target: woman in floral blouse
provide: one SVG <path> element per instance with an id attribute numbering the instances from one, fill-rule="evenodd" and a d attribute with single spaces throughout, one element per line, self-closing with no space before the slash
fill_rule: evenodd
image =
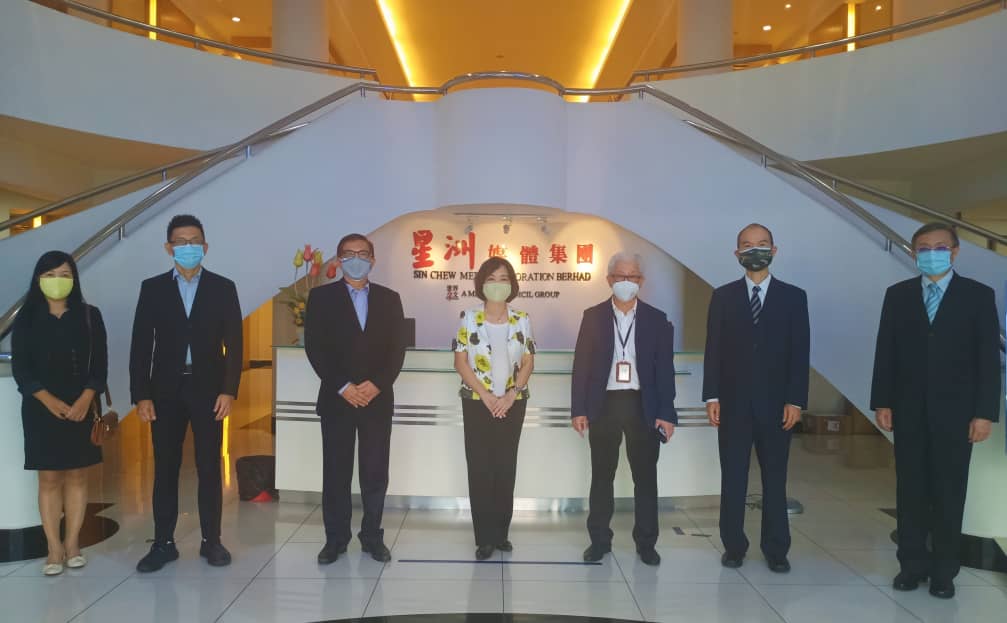
<path id="1" fill-rule="evenodd" d="M 512 551 L 508 533 L 513 511 L 513 496 L 518 446 L 529 394 L 527 384 L 533 370 L 535 347 L 528 315 L 507 305 L 518 295 L 518 283 L 513 267 L 503 258 L 493 257 L 483 263 L 475 277 L 475 293 L 485 304 L 462 312 L 460 327 L 454 340 L 455 367 L 462 379 L 461 392 L 470 501 L 478 560 L 486 560 L 495 550 Z"/>

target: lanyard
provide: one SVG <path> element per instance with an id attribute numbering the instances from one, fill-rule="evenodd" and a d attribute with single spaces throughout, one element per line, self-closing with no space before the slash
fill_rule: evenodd
<path id="1" fill-rule="evenodd" d="M 626 347 L 629 341 L 630 335 L 632 334 L 635 323 L 635 311 L 634 314 L 633 319 L 630 324 L 624 337 L 618 326 L 618 321 L 614 311 L 613 312 L 613 321 L 617 335 L 618 335 L 620 344 L 622 351 L 622 360 L 626 360 Z"/>

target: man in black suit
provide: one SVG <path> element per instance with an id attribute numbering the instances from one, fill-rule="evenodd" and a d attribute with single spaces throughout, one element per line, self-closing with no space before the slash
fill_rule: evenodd
<path id="1" fill-rule="evenodd" d="M 911 241 L 921 276 L 892 285 L 885 294 L 877 341 L 871 399 L 879 427 L 894 433 L 897 485 L 898 558 L 901 568 L 892 585 L 897 591 L 915 590 L 929 575 L 931 595 L 949 599 L 956 593 L 953 581 L 960 568 L 960 539 L 972 445 L 987 439 L 999 414 L 1001 395 L 998 316 L 993 289 L 953 272 L 952 265 L 960 247 L 956 232 L 944 223 L 931 223 L 917 230 Z M 927 534 L 932 538 L 932 553 L 927 550 Z"/>
<path id="2" fill-rule="evenodd" d="M 646 565 L 659 565 L 660 557 L 655 548 L 658 536 L 657 469 L 660 442 L 671 439 L 678 421 L 674 405 L 675 387 L 673 328 L 665 313 L 638 299 L 638 292 L 644 281 L 641 256 L 622 252 L 613 256 L 609 262 L 607 280 L 613 291 L 612 297 L 584 312 L 575 348 L 573 368 L 571 412 L 573 428 L 582 436 L 588 430 L 591 453 L 592 475 L 587 526 L 591 543 L 582 556 L 586 562 L 597 562 L 610 551 L 613 534 L 610 524 L 614 509 L 614 481 L 619 459 L 619 447 L 625 434 L 628 458 L 635 487 L 635 521 L 633 536 L 639 556 Z"/>
<path id="3" fill-rule="evenodd" d="M 791 543 L 786 502 L 786 484 L 791 430 L 800 419 L 808 398 L 810 334 L 806 292 L 770 275 L 769 266 L 777 251 L 771 231 L 760 224 L 750 224 L 738 234 L 735 255 L 745 270 L 745 277 L 715 289 L 710 302 L 704 365 L 703 397 L 710 423 L 718 429 L 722 484 L 720 518 L 720 534 L 725 550 L 721 563 L 728 568 L 740 567 L 750 544 L 743 530 L 751 451 L 754 444 L 763 477 L 761 549 L 772 572 L 785 573 L 791 569 L 787 556 Z"/>
<path id="4" fill-rule="evenodd" d="M 198 481 L 198 503 L 202 538 L 200 553 L 212 566 L 230 565 L 231 555 L 220 542 L 222 493 L 221 470 L 222 420 L 229 415 L 239 387 L 242 357 L 242 318 L 235 283 L 200 266 L 208 247 L 201 222 L 191 215 L 177 215 L 169 222 L 165 249 L 175 262 L 174 270 L 143 281 L 134 319 L 130 357 L 130 393 L 142 421 L 151 423 L 155 468 L 153 499 L 155 537 L 150 552 L 136 565 L 139 572 L 153 572 L 179 557 L 173 540 L 178 511 L 178 487 L 183 445 L 187 428 L 192 425 Z"/>
<path id="5" fill-rule="evenodd" d="M 337 256 L 344 279 L 311 290 L 306 312 L 305 333 L 305 353 L 321 381 L 316 409 L 321 421 L 323 456 L 323 515 L 327 541 L 317 557 L 319 564 L 331 564 L 345 551 L 351 538 L 351 484 L 355 438 L 359 438 L 359 475 L 363 512 L 359 537 L 363 551 L 379 561 L 388 561 L 392 556 L 383 541 L 382 516 L 388 481 L 390 440 L 394 403 L 393 385 L 402 368 L 405 352 L 403 308 L 398 292 L 368 281 L 368 275 L 375 261 L 373 244 L 362 234 L 349 234 L 337 246 Z"/>

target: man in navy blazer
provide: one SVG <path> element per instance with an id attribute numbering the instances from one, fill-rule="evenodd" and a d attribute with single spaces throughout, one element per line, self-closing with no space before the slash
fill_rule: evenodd
<path id="1" fill-rule="evenodd" d="M 588 429 L 592 464 L 590 510 L 587 525 L 591 543 L 582 556 L 586 562 L 597 562 L 611 549 L 612 533 L 610 523 L 614 508 L 613 483 L 619 459 L 619 447 L 624 434 L 635 488 L 635 521 L 633 536 L 640 559 L 648 565 L 659 565 L 660 557 L 655 548 L 658 535 L 657 468 L 660 442 L 671 439 L 678 421 L 674 405 L 675 387 L 673 328 L 665 313 L 638 299 L 637 294 L 644 280 L 641 256 L 622 252 L 613 256 L 609 262 L 607 280 L 613 291 L 613 297 L 585 311 L 576 343 L 573 367 L 571 414 L 574 429 L 582 435 Z"/>
<path id="2" fill-rule="evenodd" d="M 720 518 L 720 534 L 725 549 L 721 564 L 732 569 L 741 566 L 749 545 L 743 529 L 751 450 L 754 443 L 763 479 L 761 549 L 772 572 L 785 573 L 791 569 L 787 557 L 791 543 L 786 503 L 786 481 L 791 431 L 800 419 L 808 398 L 810 333 L 806 292 L 771 276 L 768 267 L 778 250 L 767 227 L 751 223 L 738 234 L 735 255 L 747 273 L 743 278 L 715 289 L 710 303 L 704 365 L 703 397 L 710 423 L 718 429 L 722 484 Z"/>

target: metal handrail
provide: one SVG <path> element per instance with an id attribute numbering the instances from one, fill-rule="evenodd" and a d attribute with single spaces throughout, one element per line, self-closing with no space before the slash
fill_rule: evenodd
<path id="1" fill-rule="evenodd" d="M 634 71 L 626 86 L 641 78 L 649 81 L 655 76 L 659 77 L 664 75 L 686 73 L 730 66 L 771 60 L 791 56 L 809 54 L 813 57 L 819 51 L 910 31 L 939 23 L 998 5 L 1007 11 L 1007 0 L 981 0 L 976 2 L 890 27 L 850 37 L 773 52 L 743 57 L 725 59 L 672 67 L 646 69 Z"/>
<path id="2" fill-rule="evenodd" d="M 883 236 L 886 250 L 890 251 L 893 245 L 911 257 L 910 244 L 895 231 L 857 203 L 802 168 L 798 162 L 773 150 L 722 121 L 651 85 L 636 85 L 619 89 L 589 89 L 565 88 L 558 82 L 545 76 L 515 72 L 480 72 L 460 75 L 437 87 L 394 87 L 365 82 L 356 82 L 299 109 L 268 125 L 209 157 L 199 166 L 166 183 L 102 228 L 78 247 L 72 254 L 75 260 L 80 260 L 113 235 L 125 236 L 125 228 L 138 216 L 151 207 L 232 156 L 314 113 L 355 93 L 365 95 L 367 91 L 389 94 L 424 95 L 446 95 L 452 87 L 465 83 L 503 78 L 537 84 L 554 89 L 559 96 L 597 96 L 637 94 L 641 97 L 649 95 L 700 121 L 777 163 L 780 168 L 806 181 L 816 191 L 853 213 Z M 23 297 L 0 317 L 0 338 L 7 333 L 24 301 Z"/>
<path id="3" fill-rule="evenodd" d="M 834 187 L 838 184 L 854 188 L 876 198 L 890 202 L 964 230 L 984 238 L 989 243 L 998 243 L 1007 246 L 1007 238 L 997 233 L 943 213 L 923 205 L 865 184 L 852 179 L 837 175 L 819 167 L 803 162 L 795 161 L 800 167 L 816 177 L 824 183 Z M 747 148 L 744 144 L 712 128 L 687 120 L 685 122 L 691 126 L 715 137 L 728 141 L 737 146 Z M 767 162 L 766 166 L 776 167 L 776 163 Z M 754 152 L 761 156 L 762 152 Z"/>
<path id="4" fill-rule="evenodd" d="M 229 148 L 231 144 L 205 151 L 165 164 L 119 178 L 93 188 L 85 190 L 52 203 L 37 208 L 27 213 L 12 217 L 4 221 L 0 221 L 0 232 L 37 217 L 46 215 L 54 211 L 76 203 L 97 197 L 118 189 L 154 176 L 159 176 L 163 181 L 167 181 L 168 172 L 207 159 Z M 286 128 L 264 138 L 255 144 L 256 145 L 279 138 L 308 124 L 302 123 Z M 236 153 L 231 157 L 237 157 Z"/>
<path id="5" fill-rule="evenodd" d="M 248 56 L 266 59 L 295 65 L 354 74 L 360 77 L 371 76 L 378 81 L 378 74 L 375 69 L 337 64 L 290 56 L 243 47 L 180 32 L 148 24 L 89 6 L 73 0 L 51 0 L 63 6 L 89 15 L 135 28 L 187 41 L 196 45 L 224 50 Z"/>

